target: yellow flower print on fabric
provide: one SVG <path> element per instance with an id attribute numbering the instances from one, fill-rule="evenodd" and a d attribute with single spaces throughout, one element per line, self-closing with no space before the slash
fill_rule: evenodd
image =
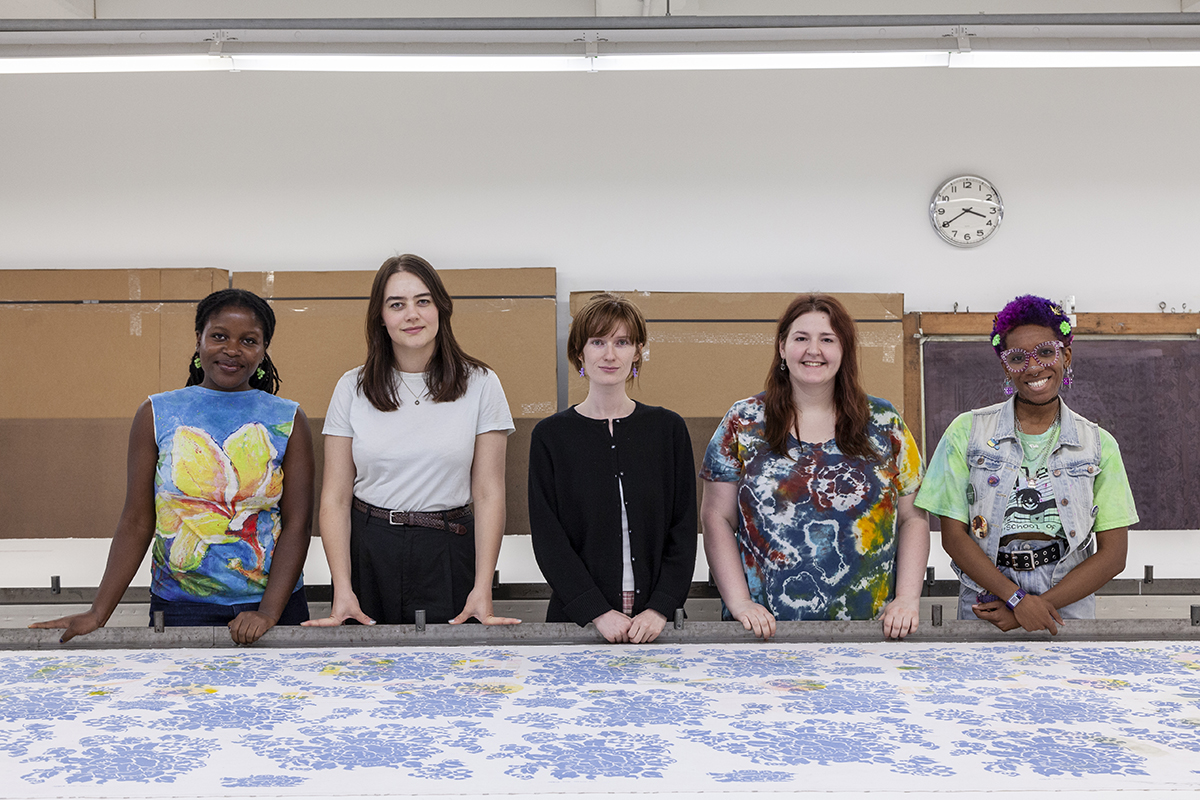
<path id="1" fill-rule="evenodd" d="M 272 464 L 277 455 L 266 428 L 260 423 L 248 423 L 237 430 L 220 446 L 203 430 L 185 425 L 177 429 L 172 442 L 172 479 L 177 491 L 159 493 L 156 498 L 157 534 L 170 541 L 169 566 L 174 574 L 198 569 L 210 545 L 245 541 L 253 549 L 258 563 L 253 570 L 242 570 L 248 579 L 264 580 L 265 554 L 257 530 L 257 512 L 277 506 L 282 493 L 283 471 Z"/>

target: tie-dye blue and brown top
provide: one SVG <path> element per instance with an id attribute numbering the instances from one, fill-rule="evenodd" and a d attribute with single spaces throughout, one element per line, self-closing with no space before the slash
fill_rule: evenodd
<path id="1" fill-rule="evenodd" d="M 782 620 L 873 619 L 894 593 L 897 528 L 899 497 L 917 492 L 923 468 L 916 442 L 894 407 L 888 401 L 870 396 L 869 439 L 881 457 L 876 463 L 842 454 L 833 439 L 816 445 L 788 436 L 788 458 L 773 451 L 765 438 L 764 394 L 734 403 L 708 444 L 700 477 L 711 482 L 738 482 L 739 522 L 737 536 L 751 598 Z"/>
<path id="2" fill-rule="evenodd" d="M 259 602 L 265 589 L 276 539 L 281 525 L 279 504 L 284 486 L 282 466 L 298 403 L 257 390 L 226 392 L 191 386 L 151 397 L 159 456 L 155 479 L 156 532 L 152 550 L 152 592 L 163 600 L 233 604 Z"/>

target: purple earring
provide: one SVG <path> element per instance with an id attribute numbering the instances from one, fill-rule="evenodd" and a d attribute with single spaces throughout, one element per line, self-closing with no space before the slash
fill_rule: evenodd
<path id="1" fill-rule="evenodd" d="M 1017 392 L 1013 384 L 1011 377 L 1007 377 L 1002 387 L 1005 395 L 1007 396 L 1011 396 Z"/>
<path id="2" fill-rule="evenodd" d="M 581 377 L 585 377 L 585 369 L 582 365 L 579 370 L 579 376 Z"/>
<path id="3" fill-rule="evenodd" d="M 1068 366 L 1063 376 L 1062 383 L 1063 388 L 1070 388 L 1074 384 L 1073 373 L 1073 366 Z"/>
<path id="4" fill-rule="evenodd" d="M 637 379 L 638 375 L 638 369 L 636 365 L 635 364 L 632 368 L 632 377 Z"/>

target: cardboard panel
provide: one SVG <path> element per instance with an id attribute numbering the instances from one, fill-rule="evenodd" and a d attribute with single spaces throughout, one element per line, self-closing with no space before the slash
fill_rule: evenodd
<path id="1" fill-rule="evenodd" d="M 0 350 L 0 419 L 131 418 L 139 403 L 160 388 L 160 316 L 158 304 L 0 304 L 0 340 L 7 345 Z M 190 354 L 194 348 L 194 335 L 185 343 Z"/>
<path id="2" fill-rule="evenodd" d="M 268 298 L 368 298 L 376 270 L 357 271 L 295 272 L 258 272 L 235 273 L 232 278 L 233 288 L 243 288 Z M 552 268 L 529 268 L 525 269 L 489 269 L 437 270 L 447 290 L 457 303 L 458 297 L 554 297 L 556 292 L 556 271 Z"/>
<path id="3" fill-rule="evenodd" d="M 116 419 L 0 419 L 0 522 L 0 538 L 95 538 L 112 536 L 124 503 L 128 436 L 135 406 L 131 405 L 125 418 Z"/>
<path id="4" fill-rule="evenodd" d="M 761 300 L 771 299 L 772 307 L 755 309 L 740 300 L 706 306 L 707 295 L 687 294 L 674 303 L 661 299 L 663 295 L 629 295 L 650 318 L 647 306 L 681 320 L 650 319 L 644 369 L 630 393 L 632 397 L 646 403 L 668 407 L 685 417 L 721 417 L 735 401 L 762 391 L 773 354 L 776 315 L 794 295 L 747 295 Z M 903 335 L 901 316 L 895 316 L 893 321 L 858 321 L 863 388 L 870 394 L 890 400 L 902 414 L 904 406 Z M 900 295 L 838 295 L 847 305 L 882 315 L 880 319 L 893 319 L 892 312 L 903 304 Z M 717 321 L 692 315 L 716 313 L 734 309 L 754 321 Z M 575 378 L 569 382 L 569 403 L 579 403 L 587 394 L 587 381 Z M 577 310 L 593 293 L 572 293 L 572 309 Z M 732 295 L 712 295 L 716 298 L 737 297 Z"/>
<path id="5" fill-rule="evenodd" d="M 648 320 L 759 320 L 775 322 L 797 293 L 731 293 L 615 292 L 627 297 L 636 303 Z M 900 320 L 903 315 L 903 294 L 837 293 L 837 297 L 856 320 Z M 575 314 L 597 291 L 571 292 L 570 301 L 571 315 Z"/>
<path id="6" fill-rule="evenodd" d="M 187 300 L 196 302 L 213 291 L 228 286 L 228 272 L 214 269 L 138 269 L 134 270 L 0 270 L 0 302 L 37 302 L 127 301 Z"/>

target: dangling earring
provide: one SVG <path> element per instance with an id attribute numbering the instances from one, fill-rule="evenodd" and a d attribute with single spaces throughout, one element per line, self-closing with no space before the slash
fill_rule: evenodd
<path id="1" fill-rule="evenodd" d="M 1015 394 L 1016 390 L 1011 378 L 1010 376 L 1006 378 L 1002 388 L 1006 396 L 1011 396 Z"/>
<path id="2" fill-rule="evenodd" d="M 788 370 L 787 366 L 785 361 L 781 361 L 779 368 L 781 372 L 787 372 Z"/>
<path id="3" fill-rule="evenodd" d="M 585 369 L 582 365 L 579 370 L 579 376 L 582 377 L 586 377 L 585 370 Z"/>
<path id="4" fill-rule="evenodd" d="M 194 368 L 198 369 L 202 369 L 202 364 L 200 358 L 198 354 L 196 354 L 193 360 L 192 364 Z"/>
<path id="5" fill-rule="evenodd" d="M 638 376 L 638 369 L 636 365 L 636 363 L 632 368 L 632 377 L 636 379 Z"/>
<path id="6" fill-rule="evenodd" d="M 1073 385 L 1074 381 L 1073 376 L 1073 366 L 1068 366 L 1065 371 L 1062 381 L 1062 385 L 1064 389 L 1069 388 Z"/>
<path id="7" fill-rule="evenodd" d="M 258 380 L 262 380 L 266 374 L 264 369 L 260 366 L 256 371 L 255 375 Z"/>

